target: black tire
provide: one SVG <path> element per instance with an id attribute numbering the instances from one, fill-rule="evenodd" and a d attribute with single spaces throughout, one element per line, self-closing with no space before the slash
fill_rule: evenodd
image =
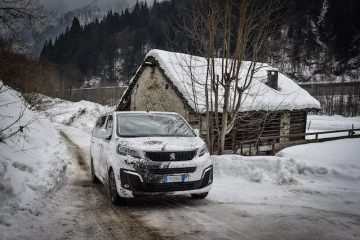
<path id="1" fill-rule="evenodd" d="M 194 199 L 205 199 L 207 197 L 208 193 L 209 192 L 204 192 L 206 193 L 195 194 L 191 194 L 191 197 Z"/>
<path id="2" fill-rule="evenodd" d="M 94 166 L 93 164 L 93 160 L 91 157 L 91 179 L 92 183 L 97 184 L 101 183 L 100 182 L 100 181 L 95 174 Z"/>
<path id="3" fill-rule="evenodd" d="M 121 198 L 118 193 L 117 190 L 116 181 L 115 176 L 113 171 L 111 170 L 109 174 L 109 192 L 109 196 L 112 204 L 117 205 L 118 205 L 124 202 L 124 198 Z"/>

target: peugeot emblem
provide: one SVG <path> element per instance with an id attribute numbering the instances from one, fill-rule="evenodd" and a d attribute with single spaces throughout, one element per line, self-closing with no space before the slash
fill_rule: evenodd
<path id="1" fill-rule="evenodd" d="M 173 161 L 176 159 L 175 154 L 176 153 L 170 153 L 170 160 Z"/>

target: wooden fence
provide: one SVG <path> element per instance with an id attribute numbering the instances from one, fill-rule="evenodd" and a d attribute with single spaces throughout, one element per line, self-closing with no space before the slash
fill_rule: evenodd
<path id="1" fill-rule="evenodd" d="M 321 83 L 323 82 L 315 83 L 299 83 L 300 86 L 306 90 L 321 103 L 322 113 L 325 114 L 331 114 L 329 115 L 337 114 L 345 116 L 356 116 L 360 115 L 360 81 L 355 82 L 337 82 Z"/>
<path id="2" fill-rule="evenodd" d="M 62 99 L 75 102 L 85 100 L 98 103 L 104 105 L 112 105 L 110 106 L 117 105 L 124 92 L 127 88 L 127 86 L 122 87 L 108 87 L 86 88 L 68 89 L 62 90 L 58 90 L 54 92 L 52 97 L 56 97 Z"/>
<path id="3" fill-rule="evenodd" d="M 238 142 L 235 153 L 240 153 L 240 155 L 248 154 L 249 155 L 258 155 L 262 152 L 264 153 L 269 152 L 273 155 L 282 148 L 289 146 L 303 143 L 316 142 L 321 142 L 339 139 L 360 137 L 360 132 L 359 134 L 360 129 L 356 129 L 352 128 L 353 129 L 338 130 L 319 132 L 308 133 L 296 134 L 277 136 L 259 137 L 258 139 L 254 139 L 245 141 Z M 285 142 L 281 143 L 280 139 L 286 139 L 297 138 L 299 137 L 304 137 L 305 139 L 300 141 L 291 142 Z M 335 136 L 319 138 L 320 135 L 331 134 L 335 133 L 347 133 L 343 136 Z M 308 136 L 314 136 L 314 138 L 306 139 L 307 135 Z"/>

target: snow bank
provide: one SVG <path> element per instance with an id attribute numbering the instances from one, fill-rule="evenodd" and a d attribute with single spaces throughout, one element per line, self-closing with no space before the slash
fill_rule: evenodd
<path id="1" fill-rule="evenodd" d="M 350 213 L 359 213 L 360 177 L 360 163 L 359 159 L 360 153 L 360 139 L 347 139 L 328 142 L 300 145 L 284 149 L 275 156 L 259 156 L 249 157 L 234 155 L 212 156 L 214 163 L 214 183 L 209 195 L 209 200 L 224 203 L 234 203 L 268 205 L 278 205 L 307 207 L 329 211 L 335 210 Z"/>
<path id="2" fill-rule="evenodd" d="M 340 130 L 347 129 L 351 129 L 353 125 L 354 127 L 355 128 L 360 128 L 360 117 L 345 117 L 338 115 L 329 116 L 325 115 L 308 115 L 307 120 L 307 126 L 310 127 L 307 132 L 323 131 Z"/>
<path id="3" fill-rule="evenodd" d="M 256 182 L 258 183 L 265 182 L 282 185 L 295 183 L 297 182 L 294 176 L 297 172 L 297 166 L 294 160 L 291 158 L 268 156 L 254 156 L 254 157 L 235 155 L 224 155 L 220 156 L 212 156 L 214 164 L 214 173 L 216 179 L 232 179 L 236 178 L 245 180 L 251 182 Z"/>
<path id="4" fill-rule="evenodd" d="M 250 181 L 258 182 L 267 181 L 271 181 L 276 179 L 277 167 L 277 157 L 248 157 L 237 155 L 223 155 L 221 156 L 212 156 L 214 164 L 214 171 L 215 179 L 220 178 L 241 178 Z"/>
<path id="5" fill-rule="evenodd" d="M 77 128 L 81 129 L 88 133 L 91 133 L 97 117 L 107 112 L 114 110 L 112 107 L 105 106 L 95 103 L 83 100 L 78 102 L 72 102 L 59 99 L 55 99 L 47 97 L 43 97 L 40 103 L 41 107 L 40 109 L 42 113 L 52 121 L 58 123 L 63 124 Z"/>
<path id="6" fill-rule="evenodd" d="M 324 175 L 330 173 L 337 175 L 340 175 L 355 179 L 359 179 L 360 175 L 360 162 L 359 158 L 360 154 L 360 139 L 344 139 L 342 140 L 332 141 L 321 143 L 316 143 L 296 146 L 284 149 L 276 155 L 283 158 L 290 157 L 296 159 L 299 174 L 317 174 Z"/>
<path id="7" fill-rule="evenodd" d="M 33 200 L 41 196 L 55 186 L 61 179 L 64 172 L 68 157 L 64 152 L 66 152 L 66 148 L 62 143 L 58 133 L 47 119 L 41 118 L 40 115 L 30 110 L 22 96 L 17 92 L 5 86 L 0 82 L 1 89 L 0 90 L 0 130 L 4 130 L 2 133 L 3 141 L 0 141 L 0 225 L 11 225 L 9 216 L 13 215 L 19 208 L 25 208 Z M 17 118 L 22 115 L 18 122 L 14 123 Z M 13 135 L 11 135 L 20 129 L 22 130 Z"/>
<path id="8" fill-rule="evenodd" d="M 330 174 L 336 177 L 344 177 L 354 179 L 360 179 L 360 163 L 359 159 L 360 153 L 360 139 L 345 139 L 328 142 L 300 145 L 287 148 L 281 151 L 275 156 L 248 156 L 232 155 L 212 156 L 214 164 L 214 169 L 215 179 L 232 179 L 236 178 L 252 182 L 266 182 L 279 185 L 296 184 L 300 184 L 302 175 L 314 175 L 318 176 Z"/>

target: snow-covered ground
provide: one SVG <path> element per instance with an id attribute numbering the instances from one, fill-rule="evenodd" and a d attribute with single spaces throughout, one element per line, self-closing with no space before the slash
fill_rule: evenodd
<path id="1" fill-rule="evenodd" d="M 360 163 L 359 159 L 360 153 L 360 139 L 345 139 L 321 143 L 315 143 L 290 147 L 281 151 L 275 156 L 267 156 L 247 157 L 235 155 L 214 156 L 215 174 L 214 189 L 208 198 L 223 202 L 230 202 L 280 204 L 311 207 L 331 211 L 335 206 L 338 211 L 360 214 Z"/>
<path id="2" fill-rule="evenodd" d="M 215 201 L 226 202 L 276 203 L 283 201 L 290 205 L 315 207 L 330 210 L 335 202 L 344 211 L 353 212 L 353 203 L 357 203 L 360 215 L 360 204 L 356 199 L 360 192 L 360 162 L 358 158 L 360 154 L 360 139 L 346 139 L 329 142 L 300 145 L 284 149 L 275 156 L 268 156 L 248 157 L 235 155 L 213 156 L 215 171 L 215 179 L 214 188 L 208 198 Z M 360 117 L 352 118 L 347 118 L 339 116 L 328 116 L 308 115 L 309 131 L 326 131 L 351 128 L 353 124 L 355 128 L 360 128 Z M 54 106 L 55 111 L 50 109 L 46 111 L 52 119 L 58 122 L 68 122 L 69 118 L 74 120 L 72 125 L 88 133 L 90 128 L 84 123 L 94 122 L 94 118 L 90 119 L 85 113 L 82 118 L 72 118 L 81 108 L 81 103 L 72 103 L 66 102 L 70 105 L 69 112 L 57 115 L 62 106 Z M 80 147 L 88 149 L 87 145 L 90 141 L 90 135 L 82 134 L 81 131 L 67 130 L 67 132 Z M 82 105 L 85 110 L 80 110 L 87 113 L 95 110 L 99 116 L 102 112 L 96 109 L 103 109 L 87 103 L 87 105 Z M 341 191 L 341 197 L 335 198 L 332 191 Z M 314 201 L 313 196 L 317 199 L 320 195 L 324 201 Z M 288 198 L 294 198 L 290 203 Z M 327 203 L 330 199 L 331 205 Z M 88 110 L 86 106 L 91 106 Z"/>
<path id="3" fill-rule="evenodd" d="M 354 117 L 345 117 L 337 115 L 332 116 L 322 115 L 308 115 L 307 120 L 307 124 L 306 129 L 308 133 L 317 132 L 321 132 L 337 130 L 356 129 L 360 128 L 360 116 Z M 319 138 L 325 138 L 343 136 L 348 135 L 348 132 L 342 132 L 340 133 L 333 133 L 323 134 L 319 135 Z M 312 135 L 307 137 L 307 139 L 313 139 L 316 137 Z M 360 134 L 360 131 L 356 131 L 357 134 Z"/>
<path id="4" fill-rule="evenodd" d="M 345 117 L 338 115 L 329 116 L 325 115 L 308 115 L 307 120 L 307 127 L 308 131 L 312 132 L 319 131 L 323 131 L 340 130 L 345 129 L 360 128 L 360 116 L 354 117 Z"/>
<path id="5" fill-rule="evenodd" d="M 28 238 L 45 239 L 53 236 L 59 239 L 83 238 L 92 239 L 116 236 L 135 224 L 137 231 L 126 233 L 133 237 L 139 232 L 156 240 L 158 236 L 182 239 L 227 239 L 232 238 L 251 239 L 310 239 L 359 239 L 360 206 L 360 139 L 345 139 L 328 142 L 300 145 L 284 149 L 275 156 L 262 156 L 248 157 L 236 155 L 212 156 L 214 164 L 214 187 L 205 201 L 192 201 L 189 197 L 172 199 L 134 200 L 124 207 L 113 208 L 108 201 L 106 195 L 91 185 L 88 179 L 88 170 L 79 165 L 75 171 L 78 160 L 83 159 L 88 165 L 91 130 L 96 117 L 112 109 L 84 101 L 73 103 L 57 99 L 44 98 L 41 111 L 35 113 L 27 109 L 26 114 L 32 121 L 24 131 L 0 144 L 0 239 L 3 232 L 8 239 Z M 309 131 L 323 131 L 355 127 L 360 127 L 360 118 L 345 118 L 337 116 L 309 116 L 310 127 Z M 72 176 L 59 191 L 48 196 L 42 194 L 55 186 L 68 162 L 69 154 L 59 136 L 59 130 L 75 146 L 79 159 L 72 160 L 72 165 L 68 165 Z M 10 104 L 16 104 L 6 109 L 1 103 L 1 115 L 11 115 L 18 110 L 21 97 L 15 92 L 10 90 L 14 97 L 5 97 Z M 153 238 L 152 231 L 147 235 L 149 229 L 155 229 L 156 234 Z M 7 120 L 1 120 L 1 128 L 5 125 Z M 38 204 L 33 204 L 35 199 L 39 199 Z M 15 213 L 17 209 L 26 210 Z"/>
<path id="6" fill-rule="evenodd" d="M 55 99 L 47 97 L 43 97 L 39 104 L 39 113 L 43 114 L 53 122 L 81 129 L 87 133 L 91 133 L 93 127 L 97 117 L 114 109 L 112 107 L 105 106 L 87 101 L 72 102 L 59 99 Z"/>
<path id="7" fill-rule="evenodd" d="M 11 225 L 12 216 L 20 209 L 27 209 L 31 202 L 43 197 L 45 193 L 51 190 L 61 181 L 69 159 L 65 145 L 62 142 L 58 133 L 49 120 L 30 110 L 28 105 L 20 94 L 10 88 L 5 86 L 0 81 L 0 132 L 2 141 L 0 141 L 0 228 Z"/>
<path id="8" fill-rule="evenodd" d="M 152 229 L 157 229 L 161 236 L 182 239 L 233 239 L 241 236 L 242 239 L 268 239 L 270 235 L 278 239 L 308 239 L 312 237 L 316 239 L 357 239 L 359 232 L 357 223 L 360 219 L 360 161 L 358 161 L 360 139 L 345 139 L 321 143 L 315 143 L 296 146 L 284 149 L 275 156 L 263 156 L 249 157 L 234 155 L 212 156 L 214 163 L 214 186 L 207 199 L 201 202 L 192 202 L 189 198 L 137 200 L 133 200 L 125 207 L 134 216 Z M 90 138 L 88 134 L 79 130 L 69 129 L 64 129 L 74 143 L 86 149 Z M 333 117 L 326 117 L 329 121 Z M 257 231 L 253 228 L 262 229 Z M 124 211 L 121 207 L 120 212 Z"/>

